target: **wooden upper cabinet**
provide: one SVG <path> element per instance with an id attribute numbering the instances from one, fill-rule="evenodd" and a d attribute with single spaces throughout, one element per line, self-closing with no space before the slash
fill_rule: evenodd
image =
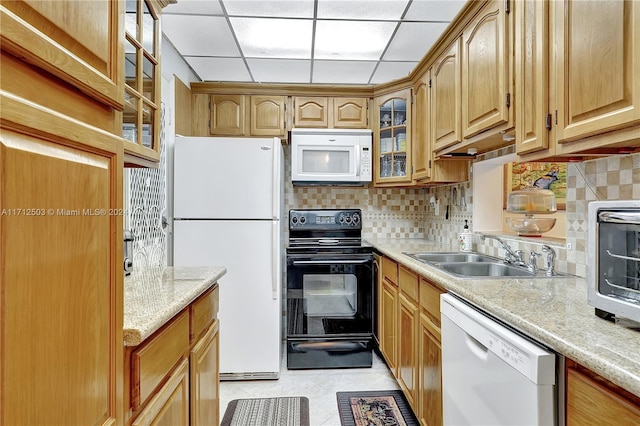
<path id="1" fill-rule="evenodd" d="M 433 65 L 431 75 L 432 86 L 431 99 L 431 118 L 433 150 L 439 151 L 462 141 L 461 118 L 461 82 L 460 49 L 461 39 L 457 39 L 452 45 Z"/>
<path id="2" fill-rule="evenodd" d="M 430 73 L 429 71 L 413 86 L 413 95 L 414 103 L 413 136 L 412 140 L 413 152 L 413 179 L 418 181 L 430 178 L 430 165 L 432 153 L 431 144 L 431 140 L 429 132 L 430 128 L 430 91 L 429 87 Z"/>
<path id="3" fill-rule="evenodd" d="M 90 96 L 111 107 L 122 110 L 124 97 L 122 75 L 122 47 L 119 20 L 124 2 L 105 0 L 99 0 L 87 2 L 75 1 L 44 1 L 27 0 L 23 1 L 3 1 L 0 7 L 0 35 L 2 39 L 2 49 L 56 76 Z"/>
<path id="4" fill-rule="evenodd" d="M 549 42 L 548 38 L 549 22 L 549 1 L 524 0 L 517 3 L 515 10 L 515 103 L 515 118 L 516 154 L 525 154 L 549 148 L 549 130 L 552 124 L 549 112 Z"/>
<path id="5" fill-rule="evenodd" d="M 556 140 L 561 144 L 588 136 L 618 129 L 640 123 L 640 30 L 640 2 L 634 1 L 603 0 L 598 2 L 586 1 L 552 1 L 555 17 L 556 79 L 557 113 Z"/>
<path id="6" fill-rule="evenodd" d="M 124 73 L 125 79 L 124 96 L 125 106 L 122 118 L 122 137 L 131 143 L 124 144 L 126 164 L 140 165 L 157 164 L 160 159 L 161 97 L 160 86 L 161 77 L 160 70 L 160 12 L 158 3 L 150 0 L 126 0 L 125 5 L 124 34 L 122 42 L 124 46 Z"/>
<path id="7" fill-rule="evenodd" d="M 467 138 L 509 121 L 509 111 L 511 83 L 509 69 L 510 62 L 509 39 L 507 35 L 507 17 L 504 0 L 495 0 L 488 3 L 472 21 L 468 24 L 463 33 L 462 52 L 462 116 L 463 136 Z"/>
<path id="8" fill-rule="evenodd" d="M 412 164 L 412 157 L 411 120 L 412 116 L 411 97 L 411 89 L 405 89 L 385 95 L 375 99 L 375 130 L 373 135 L 374 169 L 374 184 L 383 186 L 408 185 L 412 184 L 411 168 Z"/>
<path id="9" fill-rule="evenodd" d="M 285 96 L 250 96 L 250 134 L 253 136 L 280 136 L 285 134 Z"/>
<path id="10" fill-rule="evenodd" d="M 211 95 L 210 100 L 210 134 L 218 136 L 246 136 L 245 122 L 246 118 L 246 100 L 244 95 Z"/>
<path id="11" fill-rule="evenodd" d="M 329 98 L 325 97 L 294 97 L 294 127 L 304 127 L 315 128 L 313 127 L 326 128 L 329 124 Z"/>
<path id="12" fill-rule="evenodd" d="M 332 98 L 333 114 L 332 128 L 367 128 L 368 124 L 368 110 L 367 106 L 368 102 L 368 98 Z"/>

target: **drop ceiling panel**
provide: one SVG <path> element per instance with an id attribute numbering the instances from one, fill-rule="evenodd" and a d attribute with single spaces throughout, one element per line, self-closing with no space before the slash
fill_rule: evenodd
<path id="1" fill-rule="evenodd" d="M 223 0 L 224 7 L 230 16 L 246 16 L 304 18 L 313 18 L 314 10 L 314 0 L 300 0 L 256 1 L 234 0 Z"/>
<path id="2" fill-rule="evenodd" d="M 392 41 L 384 55 L 383 60 L 419 61 L 449 25 L 445 23 L 401 23 Z"/>
<path id="3" fill-rule="evenodd" d="M 417 66 L 418 62 L 380 62 L 371 80 L 370 84 L 379 84 L 388 82 L 400 78 L 405 77 Z"/>
<path id="4" fill-rule="evenodd" d="M 378 20 L 400 20 L 409 0 L 363 1 L 354 1 L 318 0 L 318 4 L 317 19 L 355 19 Z"/>
<path id="5" fill-rule="evenodd" d="M 253 57 L 301 59 L 311 59 L 312 33 L 312 20 L 264 18 L 230 18 L 230 22 L 238 40 L 242 52 L 245 57 Z"/>
<path id="6" fill-rule="evenodd" d="M 178 3 L 170 4 L 163 9 L 163 16 L 166 14 L 178 13 L 183 14 L 208 15 L 223 15 L 223 10 L 218 0 L 211 0 L 207 1 L 199 0 L 179 0 Z"/>
<path id="7" fill-rule="evenodd" d="M 265 59 L 248 58 L 247 63 L 256 82 L 273 83 L 310 83 L 311 60 Z"/>
<path id="8" fill-rule="evenodd" d="M 239 56 L 239 50 L 227 23 L 226 19 L 222 17 L 202 16 L 176 15 L 163 15 L 162 20 L 163 31 L 182 56 Z"/>
<path id="9" fill-rule="evenodd" d="M 315 49 L 314 58 L 319 59 L 364 60 L 379 60 L 381 55 L 388 43 L 397 25 L 393 22 L 359 21 L 318 21 L 316 27 Z"/>
<path id="10" fill-rule="evenodd" d="M 293 83 L 371 84 L 383 83 L 406 76 L 427 52 L 464 5 L 465 0 L 191 0 L 180 0 L 163 8 L 162 25 L 164 35 L 203 81 L 219 81 Z"/>
<path id="11" fill-rule="evenodd" d="M 239 58 L 221 58 L 199 57 L 185 57 L 186 61 L 200 77 L 204 81 L 229 81 L 250 82 L 252 80 L 243 60 Z"/>
<path id="12" fill-rule="evenodd" d="M 376 61 L 332 61 L 316 60 L 314 63 L 312 83 L 352 84 L 368 84 L 370 76 L 376 64 Z"/>
<path id="13" fill-rule="evenodd" d="M 438 21 L 451 22 L 467 1 L 462 0 L 414 0 L 409 8 L 404 18 L 406 20 L 433 21 Z"/>

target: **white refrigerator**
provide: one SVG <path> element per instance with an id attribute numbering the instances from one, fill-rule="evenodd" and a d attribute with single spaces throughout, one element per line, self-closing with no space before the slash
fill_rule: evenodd
<path id="1" fill-rule="evenodd" d="M 281 279 L 283 264 L 282 248 L 283 178 L 283 151 L 279 138 L 176 137 L 174 152 L 173 188 L 174 208 L 174 266 L 226 266 L 227 272 L 219 281 L 220 357 L 221 380 L 266 379 L 279 378 L 281 355 Z"/>

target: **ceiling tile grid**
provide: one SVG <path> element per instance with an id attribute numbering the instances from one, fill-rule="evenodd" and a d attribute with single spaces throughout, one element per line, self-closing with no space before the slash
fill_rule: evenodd
<path id="1" fill-rule="evenodd" d="M 258 82 L 267 83 L 305 83 L 367 85 L 382 83 L 407 76 L 443 32 L 465 3 L 461 0 L 272 0 L 258 1 L 236 0 L 179 0 L 163 9 L 162 27 L 165 36 L 202 81 Z"/>

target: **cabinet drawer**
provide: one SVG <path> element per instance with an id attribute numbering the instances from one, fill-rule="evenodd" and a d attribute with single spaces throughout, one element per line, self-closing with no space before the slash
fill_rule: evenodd
<path id="1" fill-rule="evenodd" d="M 383 257 L 382 262 L 382 269 L 383 277 L 389 281 L 397 285 L 398 283 L 398 264 L 394 261 L 387 257 Z"/>
<path id="2" fill-rule="evenodd" d="M 190 336 L 192 340 L 198 338 L 210 325 L 216 317 L 218 310 L 219 297 L 218 296 L 218 287 L 216 284 L 215 287 L 204 294 L 191 305 L 191 332 Z"/>
<path id="3" fill-rule="evenodd" d="M 420 299 L 418 298 L 419 292 L 419 280 L 418 275 L 400 266 L 399 273 L 399 287 L 402 292 L 417 302 Z"/>
<path id="4" fill-rule="evenodd" d="M 445 292 L 437 286 L 428 281 L 421 277 L 420 282 L 420 307 L 436 321 L 436 325 L 440 326 L 440 320 L 441 316 L 440 311 L 440 295 Z"/>
<path id="5" fill-rule="evenodd" d="M 187 352 L 189 348 L 189 317 L 187 310 L 177 317 L 165 328 L 132 353 L 132 376 L 131 380 L 132 404 L 134 410 L 144 403 L 147 399 L 162 382 L 176 364 Z"/>
<path id="6" fill-rule="evenodd" d="M 188 361 L 185 359 L 149 403 L 132 424 L 132 426 L 146 426 L 166 424 L 177 425 L 189 425 L 189 368 Z"/>

